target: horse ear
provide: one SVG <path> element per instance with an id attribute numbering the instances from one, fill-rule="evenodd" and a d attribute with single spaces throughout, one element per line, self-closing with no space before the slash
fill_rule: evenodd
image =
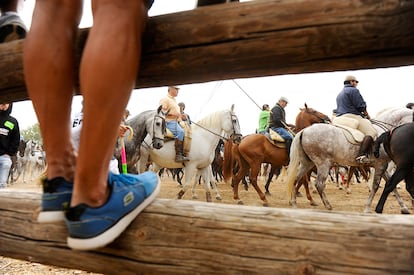
<path id="1" fill-rule="evenodd" d="M 234 104 L 232 104 L 230 109 L 232 113 L 234 110 Z"/>
<path id="2" fill-rule="evenodd" d="M 157 110 L 157 114 L 158 113 L 161 111 L 162 107 L 162 105 L 160 105 Z"/>
<path id="3" fill-rule="evenodd" d="M 307 110 L 308 108 L 307 103 L 305 101 L 304 105 Z"/>

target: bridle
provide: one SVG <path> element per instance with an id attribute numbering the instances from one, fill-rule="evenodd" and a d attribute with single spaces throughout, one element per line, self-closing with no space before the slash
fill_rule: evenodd
<path id="1" fill-rule="evenodd" d="M 328 119 L 321 117 L 317 111 L 312 109 L 312 110 L 309 108 L 305 108 L 305 112 L 316 117 L 318 120 L 319 118 L 320 123 L 324 123 L 329 124 L 331 122 L 329 118 Z"/>

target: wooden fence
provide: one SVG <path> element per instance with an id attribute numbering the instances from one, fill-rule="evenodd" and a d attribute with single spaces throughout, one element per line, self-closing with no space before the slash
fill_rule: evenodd
<path id="1" fill-rule="evenodd" d="M 198 274 L 220 273 L 243 274 L 411 274 L 414 268 L 414 217 L 398 215 L 378 215 L 254 207 L 159 199 L 144 211 L 117 241 L 103 249 L 86 252 L 71 251 L 66 245 L 66 229 L 63 223 L 51 224 L 36 224 L 33 214 L 40 201 L 40 193 L 0 191 L 0 255 L 47 264 L 111 274 L 162 273 Z M 150 18 L 146 33 L 140 74 L 137 78 L 136 88 L 151 87 L 162 85 L 194 83 L 215 80 L 285 74 L 362 69 L 410 65 L 414 64 L 414 1 L 392 0 L 353 0 L 341 1 L 319 0 L 264 0 L 205 7 L 189 11 Z M 27 100 L 22 64 L 22 40 L 0 45 L 0 100 Z M 81 53 L 88 30 L 80 30 L 77 52 Z"/>

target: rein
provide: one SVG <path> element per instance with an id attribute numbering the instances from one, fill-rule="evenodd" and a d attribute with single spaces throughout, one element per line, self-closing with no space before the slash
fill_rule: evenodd
<path id="1" fill-rule="evenodd" d="M 220 134 L 216 133 L 205 127 L 193 121 L 190 122 L 192 123 L 204 130 L 211 133 L 212 134 L 228 142 L 229 138 L 225 137 Z M 234 133 L 230 136 L 236 135 L 240 135 L 241 137 L 241 134 L 237 134 L 234 126 L 232 122 L 233 132 Z M 231 114 L 231 120 L 233 121 L 234 116 L 237 120 L 237 116 L 233 114 Z"/>
<path id="2" fill-rule="evenodd" d="M 382 121 L 374 119 L 370 119 L 370 122 L 375 125 L 376 125 L 382 129 L 382 130 L 387 131 L 390 129 L 388 127 L 394 128 L 398 126 L 396 125 Z"/>
<path id="3" fill-rule="evenodd" d="M 219 138 L 223 139 L 227 141 L 229 139 L 225 137 L 220 134 L 218 134 L 203 126 L 193 121 L 190 122 L 195 125 L 208 132 L 209 132 L 214 135 L 219 137 Z"/>

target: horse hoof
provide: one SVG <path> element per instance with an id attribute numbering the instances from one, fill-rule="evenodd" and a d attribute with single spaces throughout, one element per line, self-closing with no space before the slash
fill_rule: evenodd
<path id="1" fill-rule="evenodd" d="M 401 210 L 401 214 L 410 214 L 409 210 L 406 208 L 402 208 Z"/>
<path id="2" fill-rule="evenodd" d="M 239 205 L 244 205 L 244 204 L 241 200 L 236 203 Z"/>
<path id="3" fill-rule="evenodd" d="M 363 212 L 366 214 L 370 214 L 371 212 L 371 210 L 369 208 L 365 208 Z"/>
<path id="4" fill-rule="evenodd" d="M 301 192 L 297 192 L 296 195 L 296 197 L 303 197 L 302 193 Z"/>
<path id="5" fill-rule="evenodd" d="M 269 205 L 269 203 L 268 202 L 264 202 L 263 205 L 264 207 L 268 207 Z"/>
<path id="6" fill-rule="evenodd" d="M 206 201 L 208 202 L 212 202 L 211 194 L 206 194 Z"/>
<path id="7" fill-rule="evenodd" d="M 193 195 L 192 198 L 192 199 L 197 200 L 198 198 L 198 196 L 197 195 Z"/>
<path id="8" fill-rule="evenodd" d="M 318 204 L 316 202 L 312 201 L 310 203 L 311 206 L 318 206 Z"/>
<path id="9" fill-rule="evenodd" d="M 271 196 L 271 193 L 267 191 L 265 193 L 266 196 Z"/>
<path id="10" fill-rule="evenodd" d="M 184 191 L 181 190 L 177 195 L 177 199 L 182 199 L 183 195 L 184 195 Z"/>
<path id="11" fill-rule="evenodd" d="M 216 200 L 217 200 L 221 201 L 222 199 L 222 197 L 220 196 L 216 196 Z"/>

